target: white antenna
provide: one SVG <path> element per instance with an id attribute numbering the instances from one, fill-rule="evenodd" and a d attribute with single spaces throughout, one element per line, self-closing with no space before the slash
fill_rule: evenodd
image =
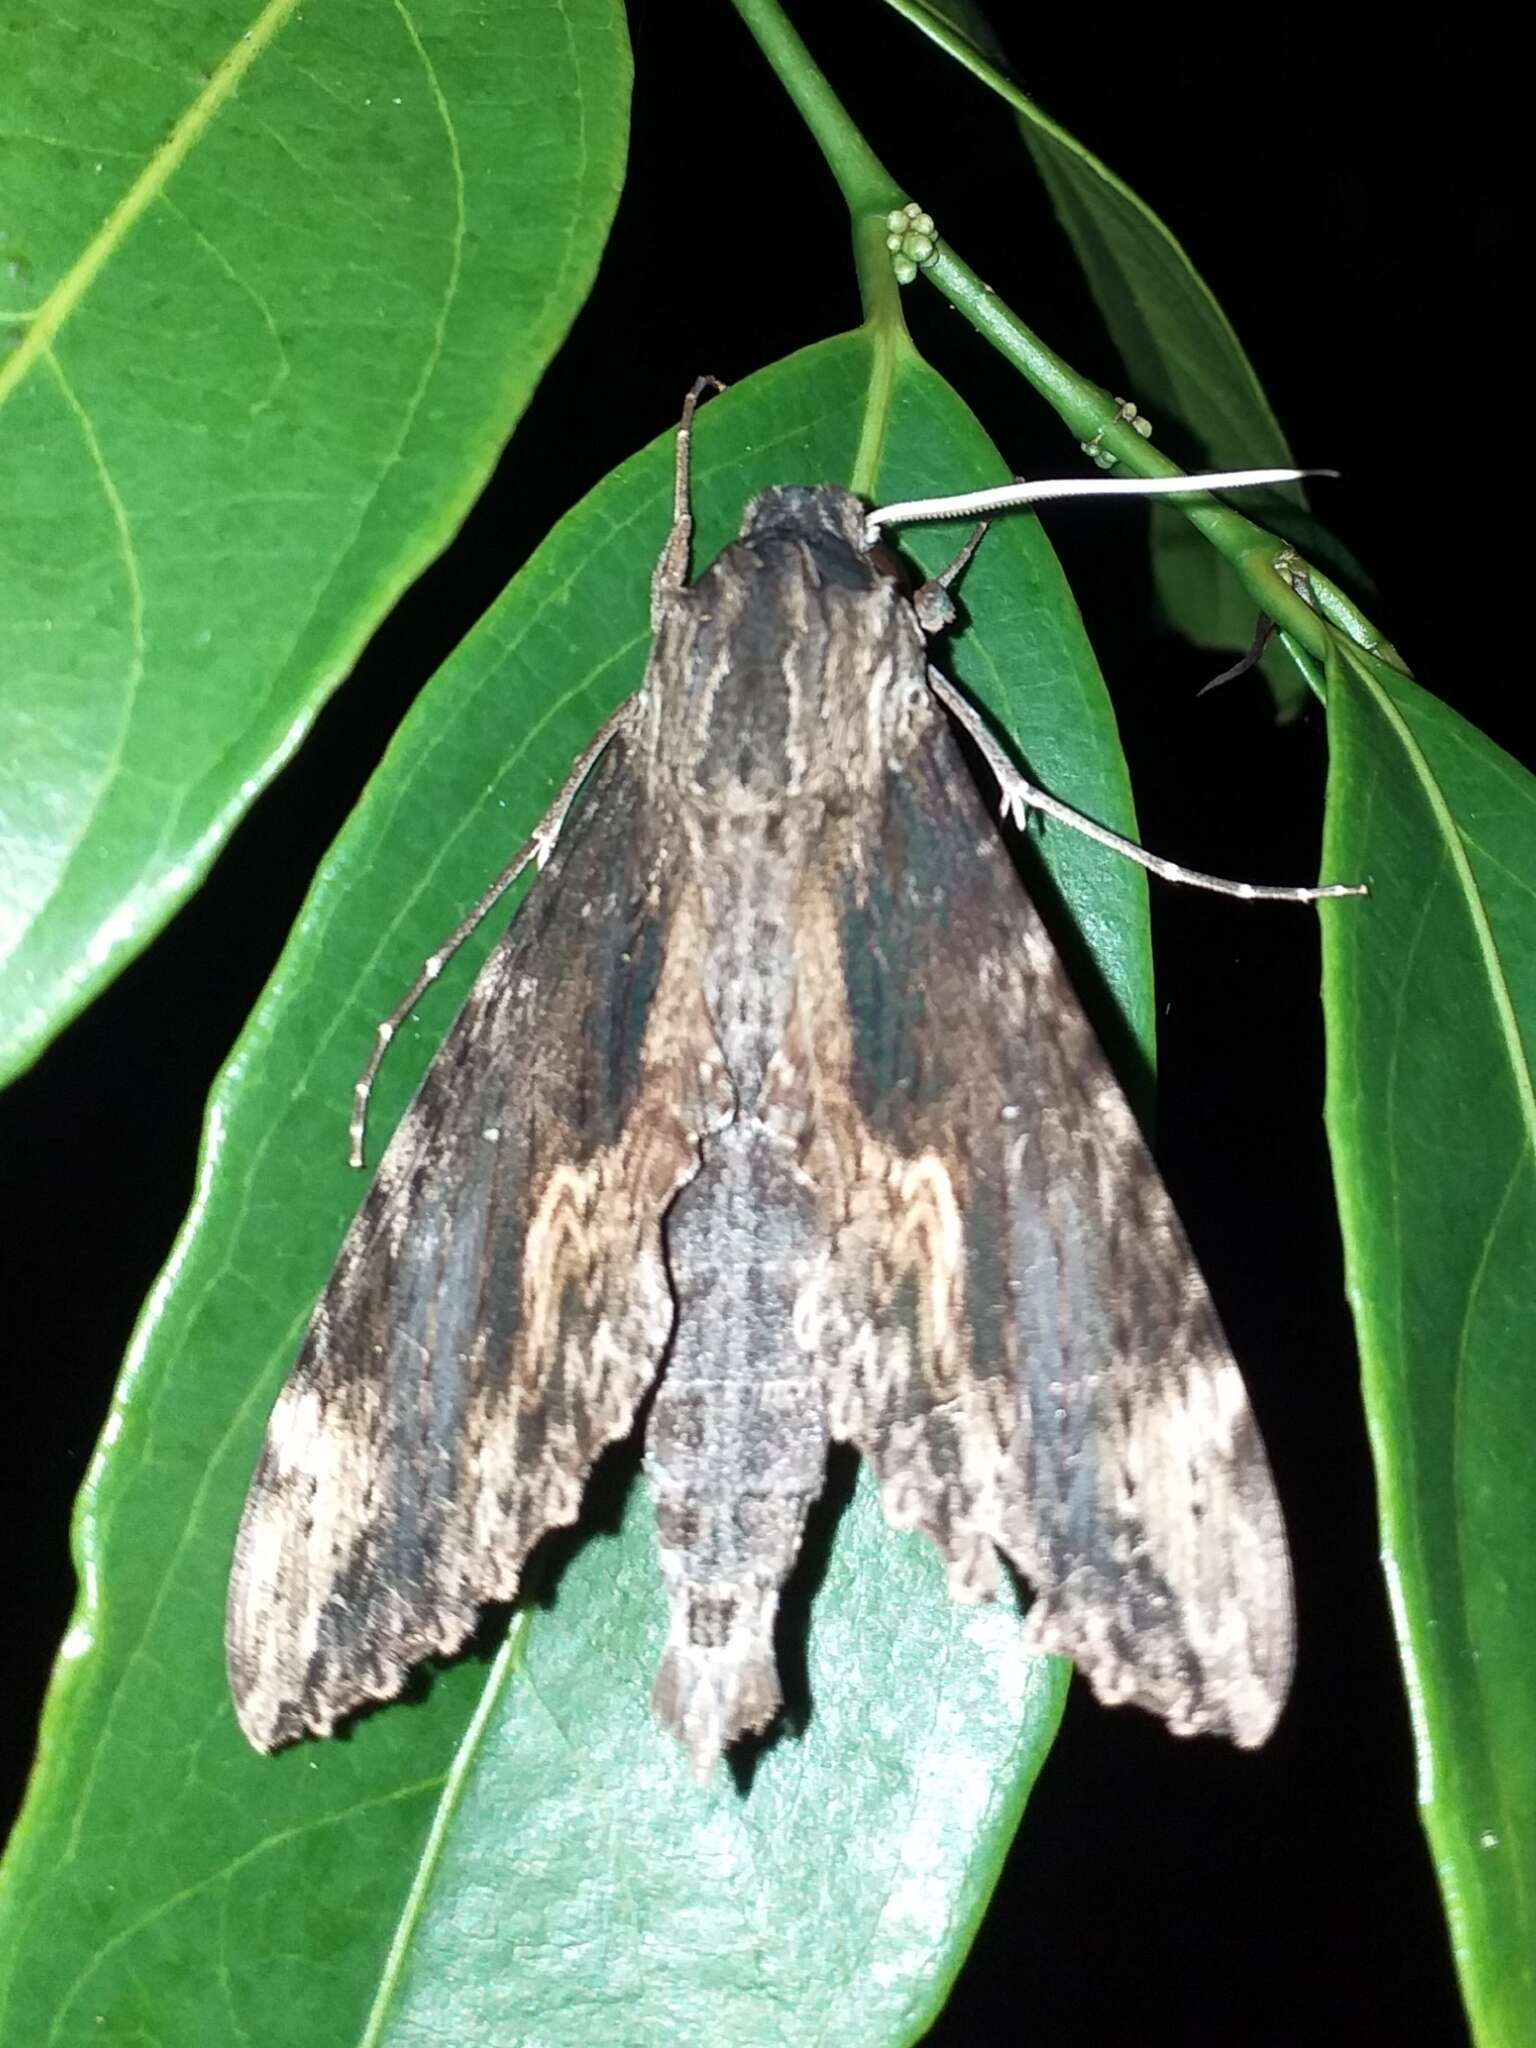
<path id="1" fill-rule="evenodd" d="M 989 516 L 995 512 L 1061 499 L 1098 496 L 1161 497 L 1290 483 L 1312 477 L 1336 477 L 1338 472 L 1330 469 L 1252 468 L 1239 470 L 1157 478 L 1102 476 L 1025 481 L 956 495 L 904 501 L 871 511 L 866 522 L 865 545 L 873 546 L 886 526 Z"/>

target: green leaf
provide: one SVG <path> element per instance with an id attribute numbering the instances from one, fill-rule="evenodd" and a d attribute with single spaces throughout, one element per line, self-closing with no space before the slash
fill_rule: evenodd
<path id="1" fill-rule="evenodd" d="M 1324 978 L 1329 1070 L 1327 1115 L 1379 1491 L 1383 1550 L 1419 1748 L 1421 1806 L 1448 1911 L 1466 2002 L 1482 2048 L 1528 2043 L 1536 1996 L 1536 1551 L 1532 1538 L 1532 1473 L 1536 1468 L 1536 1374 L 1532 1371 L 1536 1246 L 1536 1106 L 1531 1057 L 1536 997 L 1536 781 L 1451 710 L 1378 661 L 1341 642 L 1327 680 L 1331 768 L 1324 869 L 1371 882 L 1368 903 L 1324 905 Z"/>
<path id="2" fill-rule="evenodd" d="M 1292 465 L 1295 460 L 1252 365 L 1217 299 L 1175 236 L 1143 200 L 1004 75 L 999 47 L 980 9 L 965 0 L 887 0 L 889 4 L 961 61 L 1015 110 L 1022 135 L 1124 365 L 1129 396 L 1154 426 L 1156 440 L 1188 469 Z M 1251 602 L 1216 553 L 1177 511 L 1152 507 L 1152 561 L 1158 597 L 1170 625 L 1199 646 L 1223 650 L 1248 647 L 1257 622 Z M 1362 581 L 1357 564 L 1307 511 L 1301 486 L 1245 495 L 1244 509 L 1325 567 Z M 1276 650 L 1263 661 L 1282 717 L 1295 714 L 1306 688 L 1288 657 Z"/>
<path id="3" fill-rule="evenodd" d="M 180 11 L 122 0 L 87 17 L 27 6 L 0 31 L 0 388 L 6 447 L 0 551 L 0 961 L 0 1078 L 23 1067 L 185 901 L 256 793 L 288 758 L 388 607 L 453 534 L 588 290 L 618 195 L 626 149 L 629 60 L 621 0 L 509 0 L 480 14 L 437 0 L 413 6 L 271 0 L 257 12 L 219 0 Z"/>
<path id="4" fill-rule="evenodd" d="M 646 650 L 648 577 L 670 519 L 670 439 L 622 466 L 564 520 L 423 696 L 321 873 L 274 979 L 215 1090 L 194 1211 L 145 1315 L 77 1522 L 83 1599 L 49 1698 L 42 1757 L 0 1888 L 0 2038 L 9 2043 L 289 2044 L 591 2042 L 886 2043 L 915 2039 L 940 2004 L 979 1917 L 1060 1711 L 1064 1668 L 1023 1658 L 1011 1602 L 980 1613 L 952 1604 L 930 1547 L 886 1528 L 866 1486 L 824 1512 L 785 1632 L 790 1674 L 803 1654 L 802 1713 L 750 1765 L 750 1792 L 724 1771 L 702 1792 L 647 1708 L 664 1613 L 648 1505 L 637 1480 L 618 1518 L 597 1494 L 540 1603 L 521 1607 L 490 1662 L 468 1656 L 434 1676 L 426 1697 L 381 1708 L 339 1738 L 260 1759 L 241 1744 L 225 1692 L 219 1637 L 231 1539 L 265 1419 L 362 1189 L 343 1164 L 349 1091 L 379 1015 L 531 827 L 600 718 L 638 683 Z M 859 333 L 804 352 L 708 405 L 695 441 L 700 562 L 734 533 L 745 497 L 765 483 L 847 477 L 863 447 L 886 496 L 1001 479 L 1007 470 L 959 399 L 900 345 Z M 1132 821 L 1112 720 L 1075 607 L 1039 526 L 1000 522 L 965 579 L 970 622 L 949 653 L 1044 782 L 1121 828 Z M 1140 871 L 1066 832 L 1038 840 L 1041 901 L 1070 900 L 1093 958 L 1079 978 L 1103 1017 L 1151 1040 L 1146 904 Z M 454 964 L 392 1048 L 374 1107 L 378 1148 L 494 935 L 486 931 Z M 942 530 L 917 551 L 933 567 L 955 544 Z"/>

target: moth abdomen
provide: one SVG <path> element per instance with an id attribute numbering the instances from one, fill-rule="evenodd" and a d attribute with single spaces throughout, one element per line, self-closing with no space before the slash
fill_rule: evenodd
<path id="1" fill-rule="evenodd" d="M 660 1556 L 668 1603 L 667 1646 L 656 1689 L 657 1713 L 685 1744 L 700 1775 L 737 1734 L 763 1726 L 779 1702 L 772 1635 L 780 1588 L 793 1565 L 808 1509 L 821 1490 L 828 1439 L 825 1393 L 797 1337 L 795 1311 L 820 1231 L 814 1194 L 795 1173 L 793 1149 L 748 1114 L 706 1142 L 700 1172 L 679 1195 L 666 1220 L 666 1243 L 678 1307 L 673 1341 L 647 1426 L 645 1462 L 661 1535 Z"/>

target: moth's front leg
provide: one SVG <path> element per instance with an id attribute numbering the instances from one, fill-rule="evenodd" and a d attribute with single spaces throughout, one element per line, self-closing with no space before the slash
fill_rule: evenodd
<path id="1" fill-rule="evenodd" d="M 771 1636 L 781 1587 L 794 1563 L 809 1506 L 822 1490 L 828 1435 L 824 1395 L 797 1340 L 795 1309 L 816 1249 L 816 1203 L 794 1169 L 793 1147 L 750 1117 L 707 1139 L 703 1170 L 678 1196 L 667 1222 L 667 1246 L 677 1302 L 676 1336 L 647 1430 L 646 1464 L 658 1521 L 661 1563 L 669 1600 L 668 1640 L 652 1699 L 658 1719 L 685 1744 L 701 1782 L 730 1741 L 766 1727 L 782 1705 Z"/>

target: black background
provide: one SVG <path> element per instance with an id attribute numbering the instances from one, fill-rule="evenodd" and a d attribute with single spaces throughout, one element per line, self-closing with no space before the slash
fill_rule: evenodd
<path id="1" fill-rule="evenodd" d="M 1308 912 L 1249 908 L 1153 885 L 1161 1012 L 1160 1156 L 1253 1388 L 1291 1524 L 1299 1583 L 1302 1663 L 1289 1712 L 1262 1754 L 1175 1742 L 1142 1715 L 1101 1711 L 1078 1689 L 987 1919 L 932 2041 L 1464 2042 L 1452 1967 L 1416 1806 L 1411 1738 L 1376 1556 L 1373 1492 L 1323 1144 L 1316 923 Z M 281 946 L 311 872 L 415 691 L 551 523 L 621 457 L 668 424 L 698 369 L 734 378 L 859 319 L 844 218 L 820 159 L 732 12 L 652 3 L 635 8 L 637 91 L 630 180 L 598 286 L 461 539 L 385 625 L 297 761 L 257 804 L 194 903 L 0 1105 L 12 1367 L 0 1479 L 10 1583 L 2 1797 L 20 1798 L 38 1700 L 72 1595 L 65 1525 L 133 1318 L 188 1201 L 203 1096 Z M 1499 470 L 1520 443 L 1528 403 L 1513 367 L 1511 136 L 1525 111 L 1482 47 L 1391 43 L 1334 19 L 1324 46 L 1276 11 L 1262 45 L 1191 27 L 1120 34 L 1102 19 L 1037 32 L 997 7 L 1018 79 L 1169 222 L 1233 319 L 1299 456 L 1345 473 L 1314 500 L 1377 582 L 1370 608 L 1427 684 L 1517 752 L 1523 621 L 1488 534 L 1501 531 Z M 1150 613 L 1134 510 L 1054 522 L 1117 703 L 1147 843 L 1193 864 L 1260 880 L 1314 874 L 1323 768 L 1320 718 L 1278 734 L 1253 678 L 1196 700 L 1212 662 L 1158 633 Z M 874 1 L 798 10 L 816 51 L 875 148 L 1003 298 L 1077 367 L 1117 392 L 1126 385 L 1001 107 Z M 936 295 L 919 285 L 905 299 L 920 348 L 971 400 L 1011 460 L 1034 473 L 1076 466 L 1071 440 Z"/>

